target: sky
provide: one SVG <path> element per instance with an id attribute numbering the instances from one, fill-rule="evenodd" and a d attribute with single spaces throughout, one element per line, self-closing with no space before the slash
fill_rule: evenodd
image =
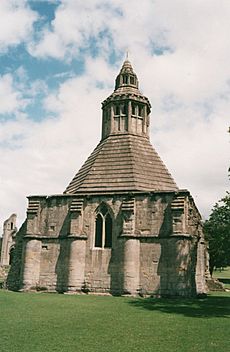
<path id="1" fill-rule="evenodd" d="M 115 79 L 128 51 L 130 60 L 139 80 L 141 92 L 149 98 L 152 106 L 150 139 L 152 143 L 176 181 L 180 189 L 189 189 L 202 216 L 206 219 L 215 203 L 224 196 L 230 185 L 227 171 L 230 165 L 230 135 L 228 131 L 230 124 L 230 0 L 129 0 L 84 0 L 0 0 L 0 220 L 0 224 L 13 213 L 18 214 L 18 228 L 26 217 L 27 195 L 49 195 L 62 193 L 82 164 L 100 141 L 101 129 L 101 102 L 113 92 Z"/>

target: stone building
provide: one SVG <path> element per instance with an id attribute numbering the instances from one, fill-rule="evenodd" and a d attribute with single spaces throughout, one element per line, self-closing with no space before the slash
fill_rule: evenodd
<path id="1" fill-rule="evenodd" d="M 17 216 L 16 214 L 12 214 L 8 219 L 4 221 L 3 228 L 3 233 L 1 241 L 0 256 L 0 266 L 8 266 L 11 264 L 13 256 L 15 244 L 15 236 L 17 231 L 16 224 L 16 220 Z"/>
<path id="2" fill-rule="evenodd" d="M 20 275 L 19 286 L 22 290 L 41 289 L 63 292 L 87 292 L 121 294 L 149 294 L 189 296 L 205 291 L 205 246 L 201 224 L 201 218 L 189 191 L 179 189 L 162 161 L 150 143 L 149 132 L 151 106 L 149 100 L 139 90 L 137 77 L 129 61 L 126 59 L 116 79 L 114 92 L 102 104 L 102 136 L 100 142 L 62 194 L 50 196 L 29 196 L 26 221 L 18 239 L 20 246 L 17 252 L 19 269 L 12 269 L 10 283 L 14 282 L 13 275 Z"/>

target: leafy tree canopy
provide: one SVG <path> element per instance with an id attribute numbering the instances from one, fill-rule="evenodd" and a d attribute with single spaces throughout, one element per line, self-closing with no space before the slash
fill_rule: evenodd
<path id="1" fill-rule="evenodd" d="M 204 224 L 204 231 L 206 240 L 209 242 L 210 268 L 211 275 L 212 274 L 214 267 L 225 267 L 230 265 L 230 193 L 227 192 L 226 196 L 217 203 L 215 205 L 208 220 Z"/>

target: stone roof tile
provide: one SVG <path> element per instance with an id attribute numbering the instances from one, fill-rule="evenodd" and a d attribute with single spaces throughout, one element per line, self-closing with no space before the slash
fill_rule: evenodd
<path id="1" fill-rule="evenodd" d="M 94 193 L 106 191 L 116 192 L 127 191 L 176 191 L 179 189 L 164 164 L 150 143 L 149 138 L 129 134 L 111 135 L 101 141 L 86 161 L 70 183 L 64 193 L 70 194 L 83 193 Z"/>

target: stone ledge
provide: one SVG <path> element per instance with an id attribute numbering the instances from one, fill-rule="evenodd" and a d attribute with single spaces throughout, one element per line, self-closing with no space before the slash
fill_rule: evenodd
<path id="1" fill-rule="evenodd" d="M 168 240 L 178 238 L 192 239 L 197 238 L 197 237 L 190 234 L 182 233 L 174 234 L 164 237 L 158 235 L 160 234 L 145 234 L 127 233 L 123 233 L 118 237 L 122 238 L 126 238 L 144 239 L 151 239 Z"/>
<path id="2" fill-rule="evenodd" d="M 53 236 L 34 234 L 29 234 L 27 233 L 24 237 L 24 239 L 35 239 L 39 240 L 46 239 L 53 239 L 58 240 L 71 239 L 75 238 L 76 239 L 87 239 L 88 237 L 87 235 L 83 234 L 69 234 L 66 236 Z"/>

